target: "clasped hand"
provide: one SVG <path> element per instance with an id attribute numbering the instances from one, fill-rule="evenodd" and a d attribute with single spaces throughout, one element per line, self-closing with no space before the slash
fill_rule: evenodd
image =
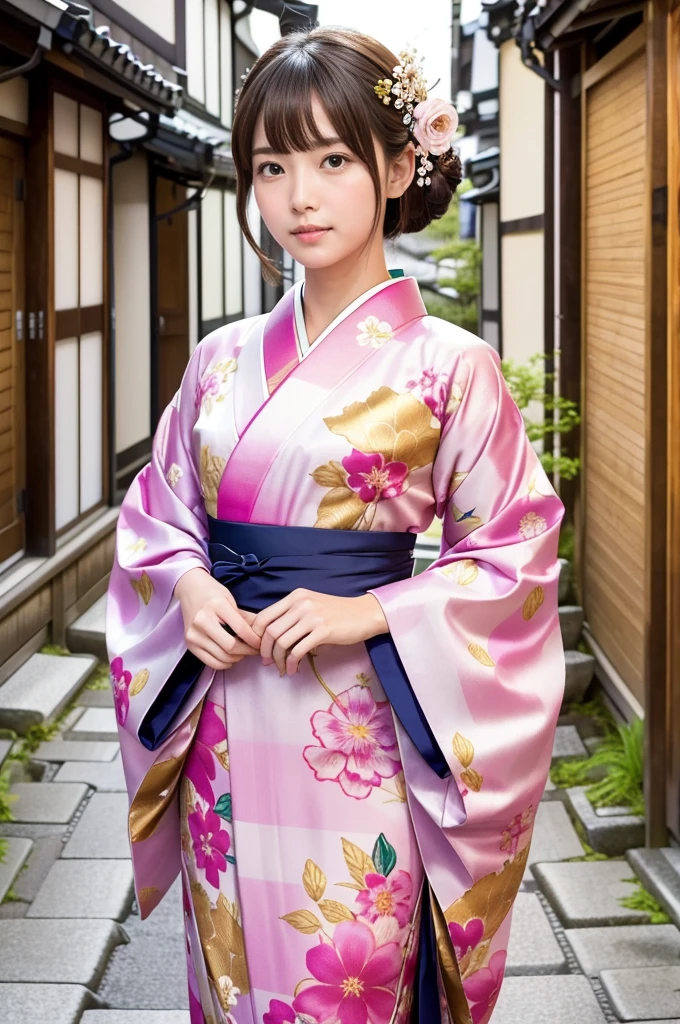
<path id="1" fill-rule="evenodd" d="M 300 588 L 256 614 L 238 608 L 232 594 L 205 570 L 196 567 L 184 574 L 175 586 L 175 595 L 179 598 L 184 621 L 185 640 L 188 648 L 208 666 L 217 669 L 228 669 L 246 657 L 260 654 L 264 665 L 276 665 L 281 676 L 295 674 L 303 657 L 322 644 L 352 645 L 389 630 L 379 602 L 372 594 L 351 598 L 333 596 Z M 236 635 L 232 637 L 224 628 L 225 622 Z"/>

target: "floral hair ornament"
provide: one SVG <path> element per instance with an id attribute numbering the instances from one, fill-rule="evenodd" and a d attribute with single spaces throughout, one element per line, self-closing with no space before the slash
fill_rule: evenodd
<path id="1" fill-rule="evenodd" d="M 417 142 L 416 153 L 420 158 L 420 166 L 417 170 L 417 185 L 431 185 L 430 173 L 434 168 L 429 156 L 438 156 L 450 149 L 452 140 L 458 126 L 458 114 L 451 103 L 436 97 L 429 98 L 422 66 L 423 57 L 416 63 L 417 48 L 399 52 L 400 63 L 392 69 L 396 82 L 389 78 L 380 79 L 373 90 L 385 105 L 389 105 L 395 95 L 394 109 L 404 110 L 402 120 Z"/>

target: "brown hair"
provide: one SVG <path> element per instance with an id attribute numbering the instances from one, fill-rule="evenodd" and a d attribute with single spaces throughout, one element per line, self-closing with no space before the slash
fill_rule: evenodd
<path id="1" fill-rule="evenodd" d="M 378 227 L 381 198 L 381 184 L 373 137 L 377 137 L 388 162 L 398 156 L 412 137 L 402 120 L 402 112 L 379 101 L 373 88 L 380 78 L 391 77 L 399 59 L 378 41 L 355 30 L 340 28 L 316 28 L 289 34 L 274 43 L 257 59 L 240 90 L 232 127 L 232 151 L 237 173 L 237 213 L 242 232 L 262 263 L 265 280 L 278 285 L 282 276 L 275 264 L 256 243 L 249 228 L 246 210 L 253 179 L 252 158 L 253 138 L 260 113 L 268 142 L 277 152 L 306 151 L 325 143 L 312 116 L 312 93 L 316 92 L 340 138 L 366 165 L 373 181 L 376 199 L 376 211 L 369 243 Z M 393 238 L 400 234 L 418 231 L 445 213 L 462 176 L 460 160 L 451 149 L 439 157 L 429 156 L 434 165 L 429 186 L 417 186 L 417 174 L 400 198 L 387 198 L 383 226 L 383 238 Z"/>

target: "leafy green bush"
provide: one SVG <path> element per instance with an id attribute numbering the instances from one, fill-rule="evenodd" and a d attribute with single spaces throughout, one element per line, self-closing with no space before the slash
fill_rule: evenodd
<path id="1" fill-rule="evenodd" d="M 643 780 L 644 776 L 644 723 L 637 718 L 630 724 L 619 724 L 607 727 L 607 731 L 601 743 L 590 757 L 578 760 L 559 760 L 551 767 L 550 776 L 554 784 L 560 788 L 585 785 L 588 798 L 594 807 L 615 806 L 626 806 L 634 814 L 644 814 Z M 604 770 L 604 777 L 593 781 L 593 774 L 599 770 Z"/>
<path id="2" fill-rule="evenodd" d="M 450 277 L 439 279 L 438 287 L 448 287 L 457 291 L 457 298 L 444 296 L 423 286 L 423 300 L 429 314 L 449 321 L 473 333 L 478 333 L 478 303 L 481 286 L 481 272 L 482 252 L 475 240 L 460 238 L 459 196 L 471 187 L 471 182 L 465 181 L 460 185 L 454 198 L 444 216 L 430 223 L 423 231 L 424 235 L 441 244 L 430 254 L 438 265 L 443 259 L 455 261 L 455 266 L 450 268 Z"/>

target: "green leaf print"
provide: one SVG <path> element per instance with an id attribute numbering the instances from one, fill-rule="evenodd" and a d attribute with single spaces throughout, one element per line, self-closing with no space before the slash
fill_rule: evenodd
<path id="1" fill-rule="evenodd" d="M 397 858 L 395 850 L 387 840 L 384 834 L 381 833 L 375 843 L 372 853 L 372 858 L 378 873 L 386 877 L 395 867 Z"/>
<path id="2" fill-rule="evenodd" d="M 228 822 L 232 822 L 232 800 L 231 793 L 226 793 L 220 796 L 214 808 L 215 813 L 216 813 Z"/>

